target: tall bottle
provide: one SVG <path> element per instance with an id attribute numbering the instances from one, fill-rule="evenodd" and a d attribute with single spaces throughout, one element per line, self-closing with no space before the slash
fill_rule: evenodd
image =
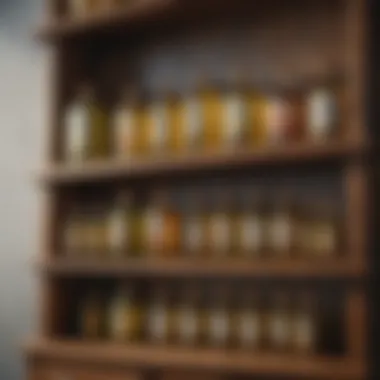
<path id="1" fill-rule="evenodd" d="M 147 324 L 146 328 L 149 341 L 162 344 L 168 342 L 170 337 L 170 329 L 172 328 L 173 316 L 171 312 L 171 306 L 169 296 L 168 288 L 164 286 L 155 287 L 153 294 L 147 313 Z"/>
<path id="2" fill-rule="evenodd" d="M 185 122 L 184 121 L 185 118 L 184 113 L 184 101 L 178 93 L 170 93 L 167 98 L 167 108 L 168 130 L 168 151 L 175 154 L 181 154 L 185 153 L 186 149 Z"/>
<path id="3" fill-rule="evenodd" d="M 122 191 L 117 196 L 111 209 L 109 214 L 108 231 L 108 245 L 110 254 L 116 258 L 121 258 L 133 254 L 133 241 L 134 235 L 133 227 L 134 220 L 133 197 L 131 193 L 127 191 Z"/>
<path id="4" fill-rule="evenodd" d="M 64 124 L 64 141 L 63 154 L 64 160 L 70 163 L 76 163 L 84 161 L 88 158 L 88 147 L 92 122 L 90 107 L 93 90 L 87 85 L 82 85 L 77 92 L 75 97 L 71 103 L 67 107 L 65 111 Z"/>
<path id="5" fill-rule="evenodd" d="M 207 233 L 207 224 L 203 199 L 199 189 L 191 189 L 188 193 L 185 199 L 185 208 L 182 225 L 182 246 L 185 253 L 189 256 L 193 257 L 204 253 L 206 245 Z"/>
<path id="6" fill-rule="evenodd" d="M 121 97 L 113 112 L 113 118 L 112 122 L 113 126 L 113 153 L 116 159 L 131 159 L 136 154 L 137 146 L 137 116 L 136 112 L 137 106 L 137 100 L 134 94 L 129 91 L 126 91 Z"/>
<path id="7" fill-rule="evenodd" d="M 127 342 L 134 341 L 140 337 L 142 325 L 142 317 L 141 310 L 138 304 L 130 284 L 124 282 L 111 299 L 108 312 L 108 330 L 111 340 Z"/>

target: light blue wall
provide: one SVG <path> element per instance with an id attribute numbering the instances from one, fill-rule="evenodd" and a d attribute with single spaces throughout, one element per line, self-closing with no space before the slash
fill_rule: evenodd
<path id="1" fill-rule="evenodd" d="M 33 179 L 33 173 L 40 167 L 42 160 L 42 151 L 43 131 L 46 125 L 44 112 L 46 93 L 45 52 L 31 39 L 31 32 L 42 12 L 42 0 L 0 0 L 0 380 L 23 380 L 23 362 L 20 347 L 25 337 L 35 331 L 36 323 L 36 282 L 32 272 L 32 260 L 38 253 L 38 226 L 40 193 Z"/>

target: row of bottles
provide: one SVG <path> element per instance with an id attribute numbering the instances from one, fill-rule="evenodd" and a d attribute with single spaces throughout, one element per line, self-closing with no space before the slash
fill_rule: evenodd
<path id="1" fill-rule="evenodd" d="M 256 147 L 268 144 L 281 144 L 302 139 L 325 140 L 337 133 L 339 121 L 339 112 L 341 100 L 336 86 L 322 86 L 298 93 L 288 92 L 264 92 L 235 89 L 222 90 L 215 88 L 206 88 L 188 96 L 171 95 L 161 98 L 137 97 L 134 92 L 130 91 L 123 95 L 114 107 L 107 107 L 101 102 L 94 89 L 89 86 L 83 86 L 65 110 L 65 137 L 64 158 L 69 162 L 80 162 L 85 160 L 113 158 L 120 159 L 129 159 L 140 156 L 192 153 L 196 150 L 207 152 L 227 151 L 233 149 Z"/>
<path id="2" fill-rule="evenodd" d="M 115 11 L 119 9 L 123 9 L 129 5 L 136 4 L 137 2 L 141 2 L 141 0 L 67 0 L 67 13 L 70 18 L 81 18 L 104 13 L 111 11 Z"/>
<path id="3" fill-rule="evenodd" d="M 341 243 L 341 222 L 336 202 L 332 199 L 320 198 L 311 199 L 298 197 L 286 189 L 280 189 L 271 197 L 256 188 L 248 189 L 221 190 L 211 189 L 208 193 L 202 188 L 196 188 L 176 195 L 166 189 L 155 190 L 146 203 L 137 202 L 131 192 L 121 190 L 112 202 L 95 201 L 84 208 L 82 204 L 73 207 L 66 217 L 63 233 L 62 249 L 67 254 L 80 257 L 94 257 L 98 255 L 108 259 L 119 259 L 136 256 L 176 257 L 180 255 L 202 258 L 226 258 L 231 257 L 253 259 L 278 258 L 320 259 L 333 257 L 339 250 Z"/>
<path id="4" fill-rule="evenodd" d="M 244 349 L 266 349 L 272 351 L 290 351 L 307 354 L 317 350 L 318 310 L 318 299 L 313 293 L 303 291 L 292 295 L 285 291 L 270 292 L 266 295 L 236 288 L 234 293 L 230 288 L 220 284 L 212 286 L 206 297 L 201 291 L 200 286 L 193 283 L 185 284 L 173 293 L 173 288 L 161 285 L 155 287 L 146 304 L 142 303 L 136 295 L 134 288 L 128 283 L 123 283 L 108 300 L 92 290 L 86 295 L 80 304 L 79 319 L 79 331 L 84 339 L 107 339 L 118 342 L 147 341 L 159 344 L 173 343 L 183 345 L 203 345 L 213 347 L 238 347 Z"/>

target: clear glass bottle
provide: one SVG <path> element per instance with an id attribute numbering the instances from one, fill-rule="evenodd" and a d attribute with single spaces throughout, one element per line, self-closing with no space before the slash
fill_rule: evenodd
<path id="1" fill-rule="evenodd" d="M 200 296 L 199 289 L 193 284 L 186 285 L 181 293 L 181 297 L 180 304 L 178 308 L 177 323 L 178 324 L 177 328 L 178 330 L 176 335 L 179 343 L 187 346 L 191 345 L 195 345 L 199 342 L 200 338 L 200 327 L 199 304 Z"/>
<path id="2" fill-rule="evenodd" d="M 212 346 L 220 348 L 225 347 L 230 343 L 231 335 L 231 317 L 228 305 L 229 305 L 230 297 L 227 287 L 220 285 L 213 287 L 209 303 L 207 330 L 207 343 Z"/>
<path id="3" fill-rule="evenodd" d="M 239 298 L 239 304 L 236 313 L 236 340 L 239 348 L 248 349 L 254 349 L 256 350 L 260 348 L 262 344 L 263 322 L 262 316 L 261 314 L 258 295 L 254 292 L 249 291 L 248 285 L 242 292 Z"/>
<path id="4" fill-rule="evenodd" d="M 291 346 L 291 340 L 292 336 L 291 329 L 291 317 L 290 296 L 285 292 L 279 291 L 273 295 L 273 296 L 267 318 L 268 318 L 267 322 L 268 344 L 270 349 L 276 351 L 288 351 Z"/>
<path id="5" fill-rule="evenodd" d="M 85 296 L 80 305 L 79 314 L 79 326 L 80 334 L 84 339 L 95 340 L 102 338 L 104 334 L 105 315 L 104 314 L 104 303 L 100 292 L 96 291 L 89 291 Z"/>
<path id="6" fill-rule="evenodd" d="M 112 257 L 117 258 L 122 258 L 133 254 L 132 250 L 133 228 L 133 195 L 127 191 L 121 191 L 117 196 L 110 210 L 108 218 L 108 249 Z"/>
<path id="7" fill-rule="evenodd" d="M 91 120 L 89 106 L 92 93 L 91 87 L 87 85 L 82 85 L 77 92 L 75 97 L 71 103 L 66 106 L 64 117 L 64 141 L 63 154 L 64 160 L 70 163 L 79 163 L 85 161 L 88 155 L 88 146 L 91 126 L 92 122 Z"/>
<path id="8" fill-rule="evenodd" d="M 206 242 L 206 219 L 203 207 L 205 206 L 201 194 L 201 190 L 197 189 L 191 189 L 188 193 L 185 199 L 185 209 L 182 226 L 182 246 L 185 253 L 189 256 L 193 257 L 204 253 Z"/>
<path id="9" fill-rule="evenodd" d="M 296 298 L 295 309 L 293 315 L 293 329 L 292 327 L 293 335 L 293 349 L 299 354 L 311 354 L 315 352 L 317 343 L 317 315 L 316 317 L 317 310 L 315 296 L 309 292 L 301 292 Z"/>
<path id="10" fill-rule="evenodd" d="M 170 334 L 171 324 L 173 320 L 171 313 L 171 308 L 169 296 L 168 288 L 164 286 L 155 287 L 153 294 L 147 313 L 147 329 L 148 339 L 153 342 L 163 344 L 169 342 Z"/>
<path id="11" fill-rule="evenodd" d="M 136 152 L 137 138 L 137 127 L 138 129 L 136 111 L 137 105 L 136 98 L 132 92 L 126 92 L 121 98 L 114 110 L 112 119 L 113 141 L 113 153 L 116 159 L 131 159 Z"/>
<path id="12" fill-rule="evenodd" d="M 243 193 L 241 199 L 241 205 L 239 223 L 239 227 L 238 252 L 247 258 L 259 258 L 264 249 L 264 229 L 265 229 L 262 212 L 260 195 L 256 190 L 249 189 L 248 191 Z"/>
<path id="13" fill-rule="evenodd" d="M 115 341 L 126 342 L 134 341 L 140 338 L 142 326 L 142 311 L 136 299 L 133 289 L 129 283 L 122 283 L 112 298 L 109 306 L 108 315 L 108 329 L 110 338 Z"/>

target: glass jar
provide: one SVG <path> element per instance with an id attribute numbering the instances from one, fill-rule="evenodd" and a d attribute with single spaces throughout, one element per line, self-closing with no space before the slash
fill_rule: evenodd
<path id="1" fill-rule="evenodd" d="M 108 314 L 108 329 L 110 338 L 115 341 L 124 342 L 128 342 L 137 340 L 140 337 L 142 325 L 142 319 L 141 310 L 135 298 L 134 292 L 129 284 L 122 284 L 112 298 L 109 307 Z"/>
<path id="2" fill-rule="evenodd" d="M 290 298 L 287 293 L 279 291 L 273 295 L 271 306 L 269 311 L 267 323 L 268 343 L 271 350 L 278 351 L 288 351 L 291 346 L 291 340 L 292 336 L 291 331 L 291 317 Z"/>
<path id="3" fill-rule="evenodd" d="M 261 206 L 260 194 L 250 189 L 248 191 L 243 193 L 241 199 L 241 205 L 239 221 L 239 225 L 238 252 L 247 258 L 258 258 L 263 253 L 264 247 L 264 228 L 265 230 Z"/>
<path id="4" fill-rule="evenodd" d="M 311 354 L 315 352 L 317 341 L 317 319 L 316 314 L 317 310 L 315 297 L 311 294 L 307 292 L 301 292 L 296 298 L 295 310 L 293 317 L 293 329 L 292 327 L 293 335 L 293 349 L 299 354 Z"/>

